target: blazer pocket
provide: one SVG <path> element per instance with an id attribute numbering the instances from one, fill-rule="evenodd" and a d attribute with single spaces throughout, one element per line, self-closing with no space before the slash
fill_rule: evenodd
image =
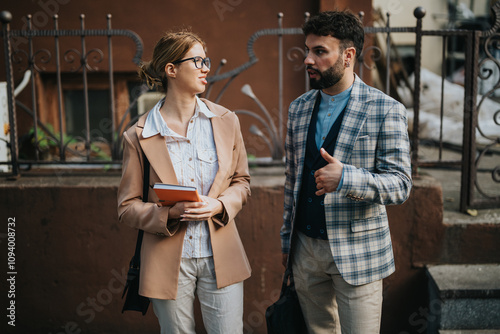
<path id="1" fill-rule="evenodd" d="M 388 225 L 387 215 L 384 213 L 377 216 L 363 219 L 351 220 L 350 226 L 353 233 L 367 231 L 385 227 Z"/>
<path id="2" fill-rule="evenodd" d="M 365 151 L 370 149 L 371 145 L 371 137 L 368 135 L 364 135 L 357 138 L 353 148 L 354 151 Z"/>
<path id="3" fill-rule="evenodd" d="M 357 138 L 356 142 L 354 144 L 351 156 L 350 164 L 351 164 L 359 168 L 364 168 L 370 170 L 374 168 L 374 164 L 375 160 L 374 158 L 375 146 L 375 142 L 369 135 L 365 135 Z"/>

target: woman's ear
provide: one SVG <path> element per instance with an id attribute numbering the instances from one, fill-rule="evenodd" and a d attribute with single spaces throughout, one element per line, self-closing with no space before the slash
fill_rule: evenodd
<path id="1" fill-rule="evenodd" d="M 174 64 L 170 63 L 167 63 L 165 66 L 164 70 L 167 77 L 174 78 L 176 78 L 176 75 L 177 69 Z"/>

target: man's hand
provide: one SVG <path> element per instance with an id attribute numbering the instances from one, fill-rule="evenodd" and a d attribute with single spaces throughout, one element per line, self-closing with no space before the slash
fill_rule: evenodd
<path id="1" fill-rule="evenodd" d="M 326 166 L 316 171 L 314 175 L 318 191 L 315 193 L 318 197 L 326 193 L 332 192 L 336 190 L 338 186 L 342 176 L 343 164 L 339 160 L 332 156 L 328 154 L 324 148 L 321 148 L 320 151 L 321 156 L 329 163 Z"/>

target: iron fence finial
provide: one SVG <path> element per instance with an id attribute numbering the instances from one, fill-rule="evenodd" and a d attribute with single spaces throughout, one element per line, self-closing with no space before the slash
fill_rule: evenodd
<path id="1" fill-rule="evenodd" d="M 1 12 L 0 13 L 0 20 L 3 24 L 10 23 L 12 20 L 12 16 L 11 12 L 7 11 L 3 11 Z"/>
<path id="2" fill-rule="evenodd" d="M 426 14 L 426 9 L 420 6 L 414 9 L 414 16 L 418 19 L 422 19 Z"/>

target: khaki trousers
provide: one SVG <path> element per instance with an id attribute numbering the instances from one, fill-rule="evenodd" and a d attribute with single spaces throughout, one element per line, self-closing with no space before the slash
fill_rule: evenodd
<path id="1" fill-rule="evenodd" d="M 294 245 L 292 260 L 292 267 L 295 284 L 302 310 L 305 318 L 309 333 L 363 334 L 380 333 L 382 298 L 383 287 L 382 280 L 359 286 L 354 286 L 346 283 L 340 274 L 334 262 L 328 240 L 310 238 L 297 231 L 298 236 Z"/>

